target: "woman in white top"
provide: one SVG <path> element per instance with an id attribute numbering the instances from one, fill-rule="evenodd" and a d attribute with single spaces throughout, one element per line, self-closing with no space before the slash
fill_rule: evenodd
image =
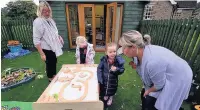
<path id="1" fill-rule="evenodd" d="M 63 54 L 62 48 L 64 43 L 62 37 L 58 35 L 58 30 L 56 26 L 56 24 L 52 18 L 52 13 L 51 8 L 47 2 L 43 1 L 44 2 L 40 2 L 40 3 L 37 10 L 37 15 L 38 17 L 34 20 L 33 25 L 33 40 L 34 44 L 38 51 L 40 55 L 42 60 L 45 61 L 46 65 L 46 70 L 47 76 L 49 79 L 50 82 L 56 74 L 56 69 L 57 57 Z"/>

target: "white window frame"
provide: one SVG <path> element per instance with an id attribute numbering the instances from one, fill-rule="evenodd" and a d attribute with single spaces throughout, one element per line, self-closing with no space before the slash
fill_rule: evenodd
<path id="1" fill-rule="evenodd" d="M 181 17 L 182 13 L 182 9 L 177 9 L 174 14 L 173 17 L 174 18 Z"/>
<path id="2" fill-rule="evenodd" d="M 143 16 L 143 20 L 152 20 L 154 16 L 152 15 L 153 11 L 153 6 L 155 5 L 151 4 L 149 4 L 145 5 L 145 7 Z"/>

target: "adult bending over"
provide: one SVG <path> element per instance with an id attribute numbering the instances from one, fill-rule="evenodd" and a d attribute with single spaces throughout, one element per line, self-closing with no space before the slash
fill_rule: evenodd
<path id="1" fill-rule="evenodd" d="M 163 47 L 154 45 L 148 45 L 148 39 L 143 38 L 143 37 L 138 31 L 132 30 L 124 33 L 119 41 L 119 45 L 121 45 L 123 54 L 131 58 L 137 57 L 138 61 L 137 69 L 138 73 L 141 78 L 145 88 L 145 92 L 143 96 L 145 97 L 145 110 L 179 110 L 180 107 L 184 99 L 187 99 L 191 86 L 193 73 L 190 67 L 186 61 L 181 58 L 171 51 Z"/>

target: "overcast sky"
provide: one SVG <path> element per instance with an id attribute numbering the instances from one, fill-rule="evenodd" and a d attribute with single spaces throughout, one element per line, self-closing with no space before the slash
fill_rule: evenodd
<path id="1" fill-rule="evenodd" d="M 5 7 L 6 5 L 9 1 L 16 1 L 16 0 L 0 0 L 0 7 Z M 37 4 L 39 3 L 39 0 L 33 0 Z M 200 2 L 200 0 L 197 0 L 197 2 Z M 142 1 L 142 0 L 138 0 L 138 1 Z M 133 1 L 136 1 L 136 0 L 133 0 Z M 164 0 L 161 0 L 161 1 L 164 1 Z M 190 0 L 188 0 L 189 2 Z M 62 1 L 62 0 L 59 1 Z M 145 0 L 145 1 L 147 1 Z M 56 0 L 55 0 L 56 1 Z M 187 0 L 186 1 L 187 1 Z M 192 1 L 192 0 L 191 1 Z"/>

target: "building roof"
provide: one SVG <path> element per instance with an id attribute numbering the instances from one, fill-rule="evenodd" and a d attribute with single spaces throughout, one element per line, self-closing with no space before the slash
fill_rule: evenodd
<path id="1" fill-rule="evenodd" d="M 196 8 L 197 5 L 197 1 L 176 1 L 177 3 L 177 8 Z"/>

